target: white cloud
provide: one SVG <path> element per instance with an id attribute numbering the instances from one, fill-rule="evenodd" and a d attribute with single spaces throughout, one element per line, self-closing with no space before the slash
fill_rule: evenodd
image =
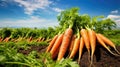
<path id="1" fill-rule="evenodd" d="M 107 18 L 109 18 L 116 22 L 117 26 L 120 27 L 120 15 L 108 15 Z"/>
<path id="2" fill-rule="evenodd" d="M 120 18 L 116 20 L 114 20 L 119 28 L 120 26 Z"/>
<path id="3" fill-rule="evenodd" d="M 63 11 L 63 9 L 57 8 L 52 8 L 55 12 L 59 12 Z"/>
<path id="4" fill-rule="evenodd" d="M 110 12 L 113 14 L 117 14 L 118 12 L 118 10 L 115 10 Z"/>
<path id="5" fill-rule="evenodd" d="M 0 27 L 45 27 L 54 26 L 58 25 L 56 17 L 55 19 L 46 19 L 45 16 L 42 18 L 37 17 L 32 14 L 36 11 L 37 12 L 40 10 L 38 9 L 43 10 L 44 10 L 44 11 L 44 13 L 49 13 L 49 12 L 53 13 L 52 11 L 56 12 L 60 12 L 64 9 L 61 9 L 56 7 L 52 7 L 50 6 L 56 3 L 50 0 L 3 0 L 1 1 L 7 2 L 11 4 L 15 3 L 15 5 L 19 5 L 18 6 L 23 8 L 24 9 L 24 13 L 29 15 L 27 16 L 29 17 L 30 15 L 30 18 L 21 19 L 15 20 L 14 18 L 12 19 L 13 18 L 5 19 L 0 20 Z M 1 5 L 0 3 L 0 6 L 4 6 L 8 4 L 4 3 Z M 49 11 L 47 12 L 45 12 L 45 11 Z M 41 14 L 37 15 L 40 16 L 40 15 Z"/>
<path id="6" fill-rule="evenodd" d="M 120 15 L 108 15 L 107 18 L 114 19 L 120 18 Z"/>
<path id="7" fill-rule="evenodd" d="M 57 20 L 51 19 L 45 19 L 34 16 L 31 16 L 31 17 L 27 19 L 13 20 L 12 19 L 10 20 L 11 19 L 7 20 L 8 19 L 2 20 L 0 22 L 0 27 L 40 27 L 38 28 L 43 27 L 52 27 L 58 25 Z"/>
<path id="8" fill-rule="evenodd" d="M 33 13 L 35 10 L 40 9 L 45 9 L 47 6 L 48 8 L 51 3 L 52 5 L 52 1 L 46 0 L 13 0 L 18 3 L 19 3 L 19 6 L 23 6 L 26 14 L 30 14 L 29 15 Z"/>

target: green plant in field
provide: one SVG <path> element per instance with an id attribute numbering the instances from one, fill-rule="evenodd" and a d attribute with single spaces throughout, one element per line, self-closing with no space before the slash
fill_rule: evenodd
<path id="1" fill-rule="evenodd" d="M 11 29 L 7 28 L 3 28 L 2 30 L 1 28 L 1 35 L 3 39 L 10 36 L 11 34 Z"/>
<path id="2" fill-rule="evenodd" d="M 56 61 L 56 62 L 52 60 L 53 59 L 49 56 L 51 55 L 47 53 L 46 55 L 44 52 L 42 56 L 41 54 L 42 58 L 45 58 L 44 64 L 46 64 L 43 66 L 48 67 L 78 67 L 80 66 L 76 63 L 78 62 L 72 61 L 72 59 L 67 59 L 69 58 L 65 59 L 64 58 L 60 61 Z"/>
<path id="3" fill-rule="evenodd" d="M 7 42 L 3 42 L 1 43 L 0 44 L 0 65 L 4 67 L 25 67 L 23 66 L 28 67 L 75 67 L 73 66 L 79 67 L 79 66 L 76 62 L 69 59 L 64 59 L 58 62 L 57 60 L 57 62 L 53 60 L 52 59 L 50 56 L 50 54 L 46 53 L 39 53 L 35 51 L 30 52 L 28 55 L 24 55 L 24 54 L 18 52 L 19 48 L 23 48 L 26 49 L 30 47 L 28 46 L 31 46 L 37 43 L 29 43 L 28 45 L 27 41 L 25 44 L 25 42 L 17 43 L 11 42 L 5 43 Z M 41 45 L 45 45 L 46 43 L 44 42 L 38 43 Z M 46 60 L 48 61 L 45 61 Z"/>
<path id="4" fill-rule="evenodd" d="M 46 54 L 41 54 L 39 58 L 36 58 L 38 55 L 36 51 L 32 51 L 29 55 L 26 56 L 20 53 L 13 54 L 16 52 L 14 52 L 11 56 L 10 53 L 12 52 L 7 53 L 7 55 L 5 56 L 0 56 L 1 57 L 0 61 L 1 63 L 0 64 L 3 64 L 4 66 L 8 65 L 7 66 L 9 65 L 9 67 L 17 66 L 18 67 L 24 66 L 31 67 L 79 67 L 79 66 L 76 62 L 69 59 L 64 59 L 58 62 L 53 61 L 50 57 L 50 55 Z M 47 60 L 46 62 L 44 61 Z"/>
<path id="5" fill-rule="evenodd" d="M 71 60 L 72 59 L 63 59 L 60 61 L 58 61 L 55 67 L 79 67 L 79 66 L 76 62 Z"/>
<path id="6" fill-rule="evenodd" d="M 16 28 L 12 29 L 11 27 L 11 33 L 10 37 L 13 38 L 18 38 L 22 35 L 22 31 L 19 30 L 21 29 Z"/>

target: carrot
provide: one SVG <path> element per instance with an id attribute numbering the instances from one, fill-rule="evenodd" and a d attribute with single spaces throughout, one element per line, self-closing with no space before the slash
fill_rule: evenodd
<path id="1" fill-rule="evenodd" d="M 53 55 L 52 54 L 52 59 L 56 59 L 57 56 L 59 52 L 59 47 Z"/>
<path id="2" fill-rule="evenodd" d="M 49 42 L 53 39 L 46 39 L 46 42 Z"/>
<path id="3" fill-rule="evenodd" d="M 82 36 L 80 39 L 80 40 L 79 53 L 78 63 L 79 62 L 80 62 L 83 50 L 84 46 L 84 41 Z"/>
<path id="4" fill-rule="evenodd" d="M 77 29 L 77 38 L 75 38 L 75 41 L 71 52 L 69 58 L 73 58 L 79 49 L 80 40 L 80 36 L 79 29 Z"/>
<path id="5" fill-rule="evenodd" d="M 33 40 L 32 35 L 28 40 L 28 42 L 31 42 Z"/>
<path id="6" fill-rule="evenodd" d="M 100 34 L 98 34 L 103 41 L 108 45 L 114 48 L 114 49 L 120 56 L 120 53 L 116 48 L 114 43 L 106 37 L 103 35 L 99 33 Z"/>
<path id="7" fill-rule="evenodd" d="M 80 39 L 79 37 L 75 39 L 74 45 L 71 53 L 69 57 L 69 58 L 73 58 L 79 49 Z"/>
<path id="8" fill-rule="evenodd" d="M 4 40 L 4 42 L 8 42 L 11 38 L 10 37 L 6 37 Z"/>
<path id="9" fill-rule="evenodd" d="M 46 39 L 44 38 L 43 37 L 41 41 L 44 41 Z"/>
<path id="10" fill-rule="evenodd" d="M 42 37 L 41 37 L 37 39 L 37 42 L 40 42 L 42 39 Z"/>
<path id="11" fill-rule="evenodd" d="M 86 29 L 81 29 L 81 36 L 82 36 L 86 47 L 88 52 L 88 59 L 90 56 L 90 46 L 88 33 Z"/>
<path id="12" fill-rule="evenodd" d="M 58 61 L 62 59 L 66 52 L 70 42 L 73 32 L 74 31 L 70 28 L 66 29 L 66 30 L 63 37 L 62 44 L 61 44 L 58 56 L 57 61 L 58 59 Z"/>
<path id="13" fill-rule="evenodd" d="M 47 48 L 46 52 L 49 52 L 54 44 L 56 40 L 58 37 L 58 35 L 55 35 L 54 37 Z"/>
<path id="14" fill-rule="evenodd" d="M 93 56 L 95 51 L 96 45 L 96 35 L 94 31 L 90 29 L 88 29 L 88 33 L 90 41 L 91 51 L 91 66 L 93 62 Z"/>
<path id="15" fill-rule="evenodd" d="M 100 44 L 105 48 L 112 54 L 118 56 L 118 55 L 113 53 L 107 46 L 102 39 L 99 34 L 96 34 L 97 39 Z"/>
<path id="16" fill-rule="evenodd" d="M 73 35 L 71 41 L 69 49 L 70 54 L 73 48 L 74 43 L 76 36 L 77 35 Z"/>
<path id="17" fill-rule="evenodd" d="M 1 38 L 3 37 L 0 37 L 0 41 L 1 43 L 3 39 Z"/>
<path id="18" fill-rule="evenodd" d="M 60 46 L 62 42 L 63 36 L 64 34 L 63 33 L 59 35 L 53 46 L 50 51 L 51 55 L 55 55 L 53 54 L 56 53 L 57 50 Z"/>

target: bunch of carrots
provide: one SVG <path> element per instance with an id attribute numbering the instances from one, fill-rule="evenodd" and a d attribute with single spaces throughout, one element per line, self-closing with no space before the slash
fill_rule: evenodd
<path id="1" fill-rule="evenodd" d="M 48 48 L 47 46 L 46 52 L 50 52 L 51 56 L 53 59 L 57 59 L 57 61 L 59 61 L 63 58 L 64 58 L 67 52 L 69 52 L 67 57 L 71 59 L 73 59 L 77 54 L 78 51 L 79 53 L 78 62 L 82 62 L 80 61 L 81 59 L 82 53 L 84 48 L 86 48 L 88 52 L 88 58 L 91 58 L 89 59 L 90 61 L 91 66 L 93 63 L 93 56 L 96 49 L 97 42 L 112 54 L 116 56 L 119 56 L 120 54 L 118 50 L 116 48 L 115 44 L 109 39 L 100 33 L 97 33 L 93 30 L 89 28 L 82 29 L 78 29 L 77 34 L 73 34 L 73 32 L 72 27 L 70 27 L 66 29 L 63 33 L 55 35 L 49 44 Z M 110 50 L 109 46 L 113 48 L 115 48 L 113 49 L 117 52 L 115 53 L 114 53 Z"/>
<path id="2" fill-rule="evenodd" d="M 68 11 L 61 12 L 61 15 L 59 16 L 59 20 L 61 23 L 63 27 L 63 28 L 62 32 L 61 32 L 54 36 L 46 50 L 46 52 L 49 52 L 50 53 L 52 58 L 58 60 L 56 61 L 60 61 L 61 59 L 66 57 L 66 54 L 68 58 L 72 59 L 78 54 L 76 53 L 80 53 L 78 55 L 78 63 L 82 62 L 81 61 L 82 56 L 83 54 L 83 50 L 86 49 L 87 49 L 88 55 L 88 60 L 90 61 L 90 65 L 94 64 L 93 63 L 93 58 L 97 45 L 96 47 L 97 43 L 98 43 L 113 55 L 118 56 L 120 56 L 120 53 L 116 48 L 115 44 L 109 39 L 100 33 L 95 32 L 94 26 L 97 22 L 95 21 L 97 21 L 96 17 L 92 19 L 94 20 L 92 20 L 87 16 L 83 17 L 85 16 L 80 16 L 78 12 L 77 13 L 78 9 L 74 8 L 76 9 L 72 9 Z M 110 49 L 109 47 L 114 48 L 114 49 L 116 52 L 117 53 L 113 53 Z M 85 18 L 87 20 L 84 20 Z M 83 20 L 81 20 L 82 18 Z"/>

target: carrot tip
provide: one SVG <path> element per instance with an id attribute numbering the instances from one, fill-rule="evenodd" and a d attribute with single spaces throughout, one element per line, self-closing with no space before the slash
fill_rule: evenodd
<path id="1" fill-rule="evenodd" d="M 114 49 L 119 55 L 120 57 L 120 52 L 115 48 Z"/>
<path id="2" fill-rule="evenodd" d="M 107 49 L 111 54 L 116 56 L 120 56 L 120 55 L 113 53 L 111 50 Z"/>

